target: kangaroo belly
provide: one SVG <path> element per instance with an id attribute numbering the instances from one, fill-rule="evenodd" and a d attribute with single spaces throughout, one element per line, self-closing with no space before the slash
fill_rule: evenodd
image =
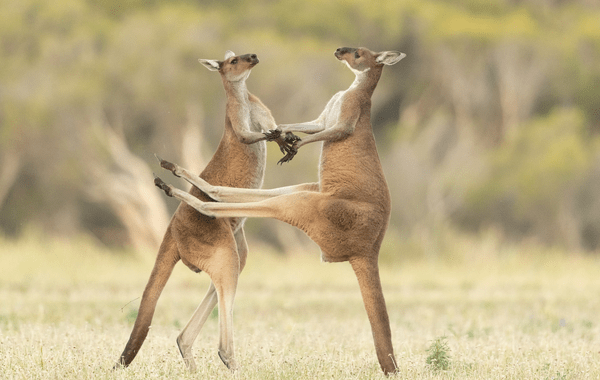
<path id="1" fill-rule="evenodd" d="M 266 142 L 263 141 L 248 145 L 240 143 L 235 137 L 225 136 L 224 137 L 215 154 L 200 176 L 212 185 L 243 188 L 258 188 L 262 187 L 266 162 Z"/>
<path id="2" fill-rule="evenodd" d="M 193 270 L 205 270 L 207 263 L 211 258 L 215 247 L 237 246 L 232 235 L 242 227 L 246 218 L 233 218 L 213 219 L 204 215 L 185 203 L 181 203 L 172 220 L 172 229 L 178 243 L 182 261 Z M 249 145 L 243 144 L 224 136 L 212 159 L 200 175 L 205 180 L 213 185 L 243 188 L 260 188 L 263 182 L 266 159 L 266 142 L 261 142 Z M 192 186 L 189 193 L 202 200 L 208 202 L 213 200 L 197 188 Z"/>

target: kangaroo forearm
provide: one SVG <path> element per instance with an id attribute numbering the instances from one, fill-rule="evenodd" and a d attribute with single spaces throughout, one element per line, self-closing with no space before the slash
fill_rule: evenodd
<path id="1" fill-rule="evenodd" d="M 244 144 L 252 144 L 257 142 L 266 140 L 266 136 L 262 133 L 258 132 L 242 131 L 238 130 L 237 132 L 236 130 L 236 137 L 237 135 L 239 141 Z"/>
<path id="2" fill-rule="evenodd" d="M 311 122 L 302 123 L 296 124 L 289 124 L 281 126 L 281 131 L 285 133 L 290 132 L 299 132 L 309 134 L 313 134 L 324 130 L 324 126 L 314 121 Z"/>
<path id="3" fill-rule="evenodd" d="M 342 139 L 352 134 L 355 128 L 345 127 L 333 127 L 302 138 L 302 139 L 297 145 L 298 148 L 304 145 L 320 141 L 334 141 Z"/>

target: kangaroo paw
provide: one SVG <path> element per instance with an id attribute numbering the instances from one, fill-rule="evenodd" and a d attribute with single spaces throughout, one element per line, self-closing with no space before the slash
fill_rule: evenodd
<path id="1" fill-rule="evenodd" d="M 282 131 L 278 129 L 274 129 L 267 132 L 263 132 L 263 134 L 267 137 L 267 141 L 274 141 L 278 139 L 281 135 Z"/>
<path id="2" fill-rule="evenodd" d="M 301 138 L 291 132 L 286 132 L 285 137 L 285 141 L 292 144 L 296 142 L 297 141 L 301 141 Z"/>
<path id="3" fill-rule="evenodd" d="M 280 165 L 287 162 L 291 161 L 293 158 L 297 153 L 298 152 L 296 148 L 292 146 L 284 157 L 278 161 L 279 166 Z"/>

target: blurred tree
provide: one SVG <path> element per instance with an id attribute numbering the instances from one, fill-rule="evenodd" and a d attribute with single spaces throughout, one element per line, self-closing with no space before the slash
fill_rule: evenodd
<path id="1" fill-rule="evenodd" d="M 156 251 L 161 242 L 170 218 L 163 198 L 154 188 L 152 172 L 146 163 L 130 151 L 124 137 L 105 124 L 97 126 L 98 140 L 101 144 L 99 148 L 108 153 L 109 161 L 105 158 L 88 151 L 88 158 L 85 162 L 87 174 L 84 181 L 88 193 L 93 200 L 108 204 L 124 225 L 127 231 L 130 243 L 140 252 L 148 250 Z"/>
<path id="2" fill-rule="evenodd" d="M 476 185 L 468 197 L 463 222 L 469 225 L 477 227 L 488 224 L 494 224 L 506 231 L 508 236 L 533 237 L 555 244 L 563 244 L 572 249 L 581 249 L 583 245 L 579 219 L 575 213 L 575 197 L 582 180 L 590 168 L 591 158 L 598 144 L 596 139 L 589 140 L 584 139 L 582 133 L 585 129 L 585 121 L 580 111 L 572 109 L 557 109 L 547 116 L 535 120 L 524 126 L 516 136 L 493 153 L 490 169 L 487 179 Z"/>

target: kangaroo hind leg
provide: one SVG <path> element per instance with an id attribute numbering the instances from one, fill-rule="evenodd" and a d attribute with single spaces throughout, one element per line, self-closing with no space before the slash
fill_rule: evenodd
<path id="1" fill-rule="evenodd" d="M 218 301 L 216 289 L 212 281 L 203 300 L 196 310 L 188 323 L 177 338 L 177 344 L 187 368 L 192 372 L 196 372 L 196 365 L 193 357 L 192 346 L 202 328 Z M 241 228 L 234 234 L 240 260 L 240 273 L 244 266 L 248 250 L 243 229 Z"/>
<path id="2" fill-rule="evenodd" d="M 234 302 L 239 274 L 240 268 L 240 261 L 236 247 L 221 247 L 217 249 L 214 256 L 214 260 L 207 271 L 214 285 L 217 295 L 219 318 L 219 348 L 218 352 L 219 356 L 223 362 L 229 369 L 233 371 L 237 370 L 237 364 L 234 355 L 233 311 Z"/>
<path id="3" fill-rule="evenodd" d="M 217 296 L 214 284 L 211 282 L 208 290 L 203 300 L 196 310 L 188 323 L 177 338 L 177 344 L 185 364 L 189 371 L 194 372 L 196 371 L 196 364 L 193 357 L 192 346 L 202 327 L 210 315 L 217 303 Z"/>
<path id="4" fill-rule="evenodd" d="M 360 257 L 351 259 L 350 262 L 357 277 L 367 315 L 370 322 L 378 360 L 382 369 L 386 374 L 393 373 L 397 371 L 392 345 L 389 319 L 381 285 L 377 260 L 377 256 L 373 257 Z"/>

